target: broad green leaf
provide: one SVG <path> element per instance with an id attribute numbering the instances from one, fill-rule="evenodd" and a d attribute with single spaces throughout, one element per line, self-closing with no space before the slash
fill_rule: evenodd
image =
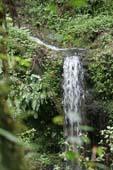
<path id="1" fill-rule="evenodd" d="M 8 140 L 12 142 L 20 144 L 20 142 L 18 138 L 6 130 L 1 128 L 0 129 L 0 135 L 4 137 Z"/>
<path id="2" fill-rule="evenodd" d="M 104 154 L 105 148 L 101 147 L 98 147 L 97 149 L 97 153 L 100 157 Z"/>
<path id="3" fill-rule="evenodd" d="M 105 164 L 99 163 L 95 163 L 95 167 L 98 167 L 99 169 L 106 170 L 109 168 L 104 165 Z"/>
<path id="4" fill-rule="evenodd" d="M 80 137 L 82 138 L 81 139 L 84 143 L 89 144 L 90 144 L 91 141 L 90 140 L 86 135 L 84 135 Z"/>
<path id="5" fill-rule="evenodd" d="M 0 59 L 7 60 L 8 60 L 7 55 L 1 53 L 0 55 Z"/>
<path id="6" fill-rule="evenodd" d="M 16 56 L 12 56 L 15 60 L 16 61 L 17 61 L 22 65 L 26 67 L 29 67 L 30 66 L 30 62 L 27 60 L 26 62 L 26 60 L 21 58 L 21 57 Z"/>
<path id="7" fill-rule="evenodd" d="M 69 4 L 74 7 L 83 7 L 87 5 L 87 1 L 85 0 L 70 0 Z"/>
<path id="8" fill-rule="evenodd" d="M 79 156 L 78 152 L 68 151 L 68 153 L 67 151 L 65 155 L 68 160 L 75 160 L 79 158 Z"/>
<path id="9" fill-rule="evenodd" d="M 88 164 L 87 162 L 88 166 L 93 167 L 93 168 L 98 167 L 99 169 L 106 170 L 107 168 L 104 164 L 92 162 L 88 162 Z"/>
<path id="10" fill-rule="evenodd" d="M 95 129 L 93 127 L 85 125 L 80 125 L 80 129 L 84 131 L 93 131 Z"/>
<path id="11" fill-rule="evenodd" d="M 61 115 L 57 116 L 53 118 L 53 123 L 61 125 L 63 124 L 64 117 Z"/>
<path id="12" fill-rule="evenodd" d="M 56 5 L 54 4 L 49 4 L 49 9 L 54 12 L 58 11 L 57 10 Z"/>

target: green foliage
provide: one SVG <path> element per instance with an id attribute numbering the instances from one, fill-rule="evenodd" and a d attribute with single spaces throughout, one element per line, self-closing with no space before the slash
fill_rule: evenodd
<path id="1" fill-rule="evenodd" d="M 59 155 L 55 149 L 57 148 L 58 142 L 57 144 L 58 140 L 60 143 L 61 137 L 63 135 L 58 134 L 54 131 L 56 130 L 52 128 L 47 127 L 49 128 L 44 129 L 46 130 L 42 132 L 42 128 L 41 130 L 34 129 L 34 128 L 27 130 L 22 133 L 21 132 L 20 138 L 24 143 L 26 148 L 25 149 L 26 153 L 27 151 L 26 158 L 26 159 L 29 163 L 31 167 L 31 169 L 39 169 L 41 170 L 42 168 L 45 169 L 50 166 L 52 165 L 53 167 L 53 164 L 55 168 L 61 167 L 62 166 L 61 157 L 60 159 Z M 62 146 L 62 144 L 59 144 L 59 146 Z M 39 127 L 40 129 L 40 124 Z M 47 141 L 49 142 L 44 142 Z"/>
<path id="2" fill-rule="evenodd" d="M 19 137 L 24 143 L 26 145 L 30 146 L 30 145 L 34 138 L 36 134 L 36 130 L 33 128 L 31 129 L 21 133 L 19 136 Z"/>
<path id="3" fill-rule="evenodd" d="M 32 129 L 20 134 L 20 137 L 27 147 L 30 152 L 26 157 L 35 156 L 36 152 L 40 154 L 35 158 L 36 162 L 40 162 L 43 167 L 51 163 L 49 160 L 48 155 L 40 155 L 44 152 L 53 152 L 58 151 L 63 144 L 61 143 L 62 138 L 60 132 L 58 135 L 55 128 L 48 128 L 48 122 L 46 123 L 44 119 L 45 115 L 48 114 L 48 119 L 51 116 L 50 112 L 56 112 L 53 104 L 55 105 L 57 99 L 60 95 L 60 77 L 57 75 L 60 75 L 62 71 L 61 67 L 62 65 L 62 61 L 61 56 L 58 60 L 55 55 L 48 52 L 47 58 L 45 58 L 43 53 L 40 54 L 40 48 L 33 42 L 29 38 L 30 35 L 28 30 L 15 28 L 10 27 L 9 30 L 10 37 L 8 45 L 8 51 L 11 56 L 9 61 L 10 65 L 10 74 L 11 86 L 10 93 L 8 98 L 8 102 L 12 109 L 13 116 L 17 121 L 17 118 L 27 120 L 28 122 L 28 117 L 32 116 L 40 122 L 38 128 L 40 129 L 40 125 L 43 128 L 34 132 L 34 130 Z M 37 73 L 30 67 L 26 67 L 26 64 L 31 62 L 33 56 L 37 56 L 37 60 L 41 60 L 41 65 L 43 65 L 43 71 L 41 76 L 37 75 Z M 54 110 L 47 109 L 51 103 Z M 47 124 L 45 130 L 43 127 L 43 123 Z M 30 124 L 30 126 L 34 126 L 34 124 Z M 28 162 L 30 158 L 26 158 Z M 37 63 L 35 67 L 38 67 Z M 46 144 L 45 141 L 49 141 Z M 46 111 L 44 110 L 46 106 Z M 34 158 L 32 160 L 34 163 Z M 36 169 L 38 166 L 36 164 Z M 39 53 L 36 52 L 39 51 Z M 55 103 L 54 102 L 55 99 Z"/>
<path id="4" fill-rule="evenodd" d="M 74 45 L 76 45 L 77 41 L 80 42 L 80 41 L 83 42 L 87 43 L 93 41 L 93 37 L 95 39 L 97 33 L 102 31 L 112 26 L 112 17 L 105 16 L 103 15 L 99 15 L 93 18 L 87 15 L 82 15 L 84 16 L 79 16 L 74 19 L 71 18 L 67 19 L 69 20 L 63 23 L 64 30 L 61 30 L 61 34 L 63 34 L 64 40 L 65 42 L 70 41 L 74 43 Z M 81 45 L 79 44 L 77 44 L 77 45 Z"/>
<path id="5" fill-rule="evenodd" d="M 108 124 L 111 125 L 113 124 L 113 101 L 112 100 L 108 100 L 104 102 L 103 101 L 103 105 L 102 103 L 104 109 L 107 113 L 108 119 Z"/>
<path id="6" fill-rule="evenodd" d="M 107 153 L 108 151 L 111 156 L 113 153 L 113 127 L 111 126 L 107 126 L 107 128 L 103 130 L 101 130 L 101 134 L 103 137 L 100 142 L 101 145 L 102 143 L 104 147 L 105 146 L 107 149 Z M 111 160 L 113 159 L 111 158 L 110 158 Z"/>
<path id="7" fill-rule="evenodd" d="M 61 115 L 54 117 L 53 120 L 54 123 L 59 125 L 63 125 L 64 119 L 65 118 Z"/>
<path id="8" fill-rule="evenodd" d="M 37 47 L 37 44 L 32 41 L 29 37 L 30 37 L 30 33 L 28 29 L 24 28 L 18 29 L 17 27 L 13 27 L 9 25 L 9 31 L 8 29 L 9 34 L 8 45 L 8 51 L 9 55 L 14 56 L 12 55 L 17 56 L 19 56 L 25 59 L 30 59 L 32 56 Z"/>
<path id="9" fill-rule="evenodd" d="M 77 152 L 70 151 L 66 152 L 66 153 L 65 157 L 69 160 L 75 160 L 73 161 L 78 160 L 79 156 Z"/>
<path id="10" fill-rule="evenodd" d="M 87 162 L 85 166 L 86 169 L 89 170 L 106 170 L 107 167 L 100 163 L 91 162 Z"/>
<path id="11" fill-rule="evenodd" d="M 8 101 L 11 106 L 13 106 L 14 112 L 15 117 L 19 117 L 24 118 L 30 115 L 34 115 L 35 118 L 37 118 L 40 107 L 42 105 L 47 102 L 51 100 L 52 102 L 60 93 L 60 78 L 58 75 L 62 73 L 60 68 L 62 64 L 62 60 L 61 58 L 57 59 L 53 59 L 54 57 L 53 55 L 52 58 L 50 53 L 50 57 L 43 59 L 43 55 L 42 53 L 40 57 L 40 47 L 36 46 L 38 45 L 32 41 L 31 42 L 29 30 L 23 29 L 19 29 L 15 27 L 9 27 L 9 35 L 8 51 L 11 56 L 9 56 L 10 74 L 10 78 L 12 82 L 11 88 L 11 92 L 10 92 Z M 35 56 L 37 55 L 37 60 L 41 60 L 41 64 L 42 64 L 44 68 L 44 73 L 40 76 L 35 73 L 33 73 L 32 68 L 27 67 L 31 64 L 28 64 L 34 60 L 32 59 L 35 54 Z M 39 50 L 39 54 L 36 54 L 38 49 Z M 38 65 L 34 66 L 38 68 Z M 17 55 L 19 56 L 14 56 Z"/>
<path id="12" fill-rule="evenodd" d="M 43 75 L 42 76 L 42 82 L 43 88 L 48 88 L 49 91 L 55 95 L 53 96 L 57 95 L 55 96 L 59 95 L 60 91 L 61 92 L 60 88 L 61 86 L 60 84 L 61 78 L 62 77 L 58 76 L 62 74 L 62 57 L 56 58 L 54 60 L 54 56 L 51 57 L 53 58 L 50 58 L 46 59 L 45 64 L 45 71 Z"/>
<path id="13" fill-rule="evenodd" d="M 71 8 L 76 7 L 83 7 L 87 5 L 87 1 L 85 0 L 75 0 L 77 1 L 73 0 L 70 0 L 69 5 L 71 5 L 73 7 Z"/>
<path id="14" fill-rule="evenodd" d="M 110 168 L 112 168 L 113 162 L 113 126 L 107 126 L 106 129 L 102 130 L 101 130 L 100 134 L 101 132 L 101 139 L 99 143 L 99 144 L 103 146 L 102 149 L 102 153 L 101 151 L 100 149 L 100 154 L 98 158 L 97 156 L 97 160 L 99 161 L 106 162 L 106 165 Z"/>
<path id="15" fill-rule="evenodd" d="M 39 165 L 41 170 L 42 168 L 47 169 L 48 167 L 55 158 L 51 159 L 48 153 L 51 152 L 58 152 L 60 147 L 64 147 L 64 141 L 59 131 L 58 127 L 51 127 L 51 119 L 56 115 L 56 101 L 60 101 L 62 92 L 61 91 L 62 58 L 57 55 L 51 54 L 48 50 L 43 53 L 38 45 L 29 38 L 30 32 L 24 28 L 19 29 L 14 27 L 9 26 L 9 33 L 10 37 L 8 43 L 8 48 L 10 69 L 11 89 L 8 100 L 12 107 L 13 105 L 14 118 L 20 117 L 23 119 L 27 117 L 27 123 L 34 127 L 35 123 L 29 122 L 33 114 L 34 118 L 38 118 L 36 123 L 41 127 L 37 127 L 35 132 L 32 128 L 21 134 L 21 137 L 24 142 L 29 144 L 35 153 L 31 154 L 30 159 L 34 158 Z M 113 9 L 112 0 L 101 0 L 87 1 L 83 0 L 75 1 L 62 0 L 58 1 L 48 0 L 44 1 L 38 0 L 24 0 L 21 10 L 19 14 L 22 15 L 22 23 L 24 18 L 26 24 L 31 26 L 33 31 L 33 27 L 36 27 L 36 33 L 43 32 L 42 37 L 46 37 L 55 42 L 63 45 L 61 46 L 87 46 L 94 49 L 93 56 L 89 62 L 89 69 L 94 86 L 100 99 L 107 100 L 112 99 L 113 93 L 112 76 L 113 72 L 112 51 L 111 49 L 112 45 L 112 38 L 113 32 L 111 31 L 113 23 L 112 10 Z M 99 147 L 97 149 L 97 163 L 93 162 L 85 160 L 84 155 L 78 156 L 75 152 L 71 151 L 66 153 L 66 158 L 70 160 L 75 160 L 77 158 L 84 162 L 86 170 L 103 169 L 107 168 L 102 164 L 98 163 L 99 162 L 103 161 L 104 149 Z M 40 76 L 31 68 L 29 68 L 29 64 L 34 56 L 41 61 L 42 73 Z M 110 148 L 112 148 L 112 144 L 111 138 L 112 132 L 112 128 L 103 131 L 102 142 Z M 59 123 L 62 124 L 62 116 L 58 116 L 53 119 L 55 123 Z M 87 134 L 81 137 L 84 143 L 90 142 L 87 137 Z M 87 131 L 92 129 L 86 126 L 81 128 L 82 130 Z M 60 169 L 58 162 L 53 169 Z M 75 138 L 75 144 L 80 144 L 79 140 Z M 110 108 L 110 119 L 111 121 L 112 110 Z M 2 73 L 2 63 L 1 65 L 1 75 Z M 39 169 L 37 165 L 34 169 Z M 35 152 L 40 152 L 40 155 L 39 155 Z M 62 107 L 61 101 L 59 105 Z M 36 62 L 36 68 L 38 65 Z M 112 149 L 109 152 L 110 155 Z M 60 158 L 56 156 L 58 160 Z M 40 53 L 41 50 L 41 57 Z"/>
<path id="16" fill-rule="evenodd" d="M 108 50 L 104 51 L 103 51 L 99 53 L 92 58 L 92 63 L 90 65 L 90 70 L 92 74 L 92 78 L 95 84 L 95 87 L 97 91 L 102 99 L 111 99 L 113 95 L 113 85 L 112 80 L 113 66 L 112 51 Z"/>
<path id="17" fill-rule="evenodd" d="M 32 74 L 28 72 L 29 73 L 25 75 L 27 76 L 20 79 L 17 77 L 16 76 L 14 81 L 14 76 L 13 74 L 12 80 L 13 82 L 10 95 L 10 102 L 14 103 L 11 105 L 15 106 L 15 111 L 16 115 L 14 116 L 19 116 L 24 118 L 25 115 L 28 116 L 25 114 L 26 115 L 22 114 L 22 113 L 26 113 L 28 110 L 28 112 L 27 114 L 29 115 L 29 111 L 30 111 L 32 115 L 33 113 L 36 118 L 39 110 L 40 105 L 44 105 L 42 104 L 47 101 L 48 97 L 49 97 L 53 94 L 51 94 L 45 90 L 42 86 L 42 81 L 40 77 L 34 74 Z"/>
<path id="18" fill-rule="evenodd" d="M 47 165 L 51 163 L 51 161 L 48 156 L 47 154 L 46 156 L 45 152 L 42 156 L 41 154 L 40 161 L 43 163 L 41 164 L 46 164 Z"/>
<path id="19" fill-rule="evenodd" d="M 34 26 L 38 28 L 38 30 L 42 30 L 44 35 L 51 40 L 59 43 L 65 46 L 66 46 L 66 44 L 70 45 L 83 46 L 92 41 L 98 33 L 108 28 L 112 27 L 113 22 L 111 13 L 113 6 L 111 0 L 105 1 L 107 0 L 102 0 L 98 2 L 97 0 L 93 1 L 80 0 L 78 1 L 57 1 L 53 2 L 52 0 L 51 1 L 47 1 L 40 4 L 40 1 L 38 1 L 34 0 L 32 5 L 30 1 L 26 0 L 25 1 L 25 5 L 24 9 L 25 11 L 24 13 L 30 23 L 33 22 L 32 26 Z M 92 17 L 91 13 L 96 14 Z M 25 23 L 26 21 L 26 17 L 24 21 Z M 86 5 L 85 7 L 83 6 Z"/>
<path id="20" fill-rule="evenodd" d="M 0 56 L 1 68 L 0 83 L 0 169 L 3 170 L 23 170 L 29 169 L 26 165 L 24 158 L 24 151 L 21 144 L 19 140 L 15 135 L 18 129 L 16 125 L 17 122 L 14 121 L 10 113 L 9 108 L 7 104 L 6 100 L 8 96 L 9 88 L 9 79 L 8 72 L 9 74 L 8 63 L 7 42 L 7 40 L 8 38 L 5 26 L 2 24 L 5 23 L 5 13 L 8 9 L 9 7 L 11 13 L 14 6 L 13 7 L 13 2 L 12 0 L 12 5 L 10 9 L 11 1 L 8 3 L 7 1 L 3 2 L 4 1 L 0 0 Z M 4 4 L 5 2 L 7 6 L 5 6 L 5 11 L 4 8 Z"/>

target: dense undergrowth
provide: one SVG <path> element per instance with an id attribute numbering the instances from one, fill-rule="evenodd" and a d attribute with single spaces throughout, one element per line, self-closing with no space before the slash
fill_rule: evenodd
<path id="1" fill-rule="evenodd" d="M 53 118 L 59 114 L 62 114 L 63 112 L 61 100 L 61 79 L 58 75 L 62 75 L 62 57 L 57 58 L 57 54 L 52 52 L 47 49 L 46 50 L 31 40 L 30 36 L 30 32 L 25 28 L 19 29 L 17 27 L 13 27 L 9 25 L 9 38 L 8 40 L 9 68 L 11 84 L 11 87 L 8 99 L 8 104 L 12 110 L 13 116 L 16 120 L 24 122 L 28 128 L 28 130 L 25 128 L 23 133 L 19 135 L 22 140 L 26 145 L 26 149 L 24 149 L 29 151 L 26 156 L 27 162 L 32 158 L 30 166 L 35 169 L 39 168 L 40 169 L 45 169 L 50 166 L 59 166 L 58 156 L 61 151 L 61 146 L 63 145 L 62 140 L 63 140 L 62 133 L 62 128 L 52 122 Z M 32 165 L 34 161 L 34 166 Z M 47 141 L 47 143 L 44 142 Z"/>
<path id="2" fill-rule="evenodd" d="M 29 1 L 25 0 L 24 2 L 25 6 L 24 11 L 25 9 L 24 16 L 23 18 L 22 12 L 21 15 L 22 15 L 24 24 L 28 25 L 29 27 L 29 23 L 32 23 L 32 28 L 36 28 L 36 32 L 40 32 L 42 37 L 46 36 L 47 39 L 51 41 L 59 43 L 64 46 L 68 45 L 79 46 L 85 46 L 93 40 L 95 39 L 95 37 L 103 31 L 107 30 L 107 28 L 112 28 L 112 7 L 113 9 L 112 2 L 109 0 L 108 2 L 103 0 L 99 2 L 97 1 L 93 2 L 93 1 L 87 5 L 83 7 L 78 7 L 75 1 L 75 5 L 74 6 L 74 1 L 71 2 L 67 1 L 52 2 L 48 1 L 44 2 L 37 1 L 33 0 L 34 4 Z"/>
<path id="3" fill-rule="evenodd" d="M 113 153 L 113 143 L 112 141 L 113 129 L 112 125 L 113 121 L 113 64 L 113 41 L 112 43 L 113 35 L 113 7 L 112 0 L 90 1 L 83 3 L 77 3 L 73 0 L 69 2 L 63 0 L 57 1 L 24 0 L 23 3 L 19 3 L 19 8 L 17 7 L 21 21 L 21 29 L 14 27 L 9 23 L 8 27 L 9 41 L 8 39 L 9 68 L 9 72 L 11 83 L 11 89 L 8 98 L 8 102 L 12 110 L 13 118 L 24 123 L 28 127 L 18 134 L 20 138 L 26 145 L 25 156 L 32 170 L 40 169 L 41 170 L 45 169 L 64 170 L 63 155 L 66 160 L 64 152 L 64 145 L 62 121 L 62 116 L 57 116 L 63 114 L 62 98 L 63 94 L 61 85 L 62 83 L 62 70 L 63 56 L 42 47 L 31 40 L 30 35 L 34 34 L 39 36 L 52 44 L 54 43 L 60 46 L 67 47 L 71 47 L 75 46 L 79 47 L 83 47 L 87 49 L 87 56 L 84 57 L 86 61 L 87 65 L 85 69 L 89 77 L 86 83 L 89 89 L 87 89 L 93 91 L 91 94 L 93 99 L 88 103 L 92 104 L 95 100 L 102 109 L 99 120 L 98 122 L 95 109 L 89 114 L 95 115 L 94 125 L 89 122 L 89 126 L 95 126 L 96 122 L 102 124 L 101 119 L 106 114 L 106 124 L 93 133 L 94 137 L 90 138 L 93 140 L 98 137 L 97 152 L 97 157 L 95 161 L 97 164 L 90 162 L 91 147 L 87 152 L 90 152 L 89 157 L 80 157 L 81 161 L 85 162 L 83 167 L 88 170 L 106 169 L 102 164 L 112 167 L 113 161 L 112 155 Z M 66 157 L 73 160 L 73 153 L 70 152 Z M 2 65 L 1 63 L 0 75 L 3 75 Z M 55 124 L 61 121 L 59 126 Z M 53 118 L 57 115 L 56 119 Z M 53 124 L 53 119 L 55 120 Z"/>

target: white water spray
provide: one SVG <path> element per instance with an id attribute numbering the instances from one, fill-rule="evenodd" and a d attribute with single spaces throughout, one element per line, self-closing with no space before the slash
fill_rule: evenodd
<path id="1" fill-rule="evenodd" d="M 64 103 L 65 121 L 65 136 L 67 140 L 73 147 L 73 151 L 77 152 L 77 144 L 80 144 L 81 141 L 80 138 L 81 133 L 80 128 L 80 123 L 82 123 L 82 103 L 84 96 L 82 82 L 83 84 L 83 71 L 79 56 L 75 55 L 67 57 L 66 57 L 64 61 L 64 67 L 63 65 L 64 75 L 63 73 L 64 79 L 63 87 L 64 91 Z M 81 169 L 80 166 L 74 164 L 74 162 L 72 162 L 70 169 L 71 170 L 79 170 Z"/>

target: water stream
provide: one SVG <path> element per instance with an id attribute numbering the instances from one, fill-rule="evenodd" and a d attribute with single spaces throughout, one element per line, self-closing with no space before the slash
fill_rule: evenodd
<path id="1" fill-rule="evenodd" d="M 83 71 L 81 63 L 80 58 L 78 55 L 74 54 L 73 56 L 67 56 L 64 61 L 64 67 L 63 65 L 64 74 L 63 72 L 64 81 L 63 85 L 64 93 L 64 103 L 65 121 L 65 137 L 67 141 L 71 147 L 71 150 L 76 154 L 78 151 L 77 146 L 81 144 L 80 135 L 81 137 L 80 123 L 82 123 L 82 103 L 84 98 L 83 85 L 82 87 L 83 81 Z M 70 164 L 69 162 L 68 168 L 71 170 L 81 170 L 81 166 L 77 163 L 77 164 L 73 161 L 72 160 Z M 69 150 L 69 149 L 70 148 L 66 149 Z"/>
<path id="2" fill-rule="evenodd" d="M 84 51 L 84 49 L 82 48 L 75 48 L 77 47 L 69 48 L 61 48 L 51 45 L 50 45 L 47 43 L 46 43 L 42 40 L 36 37 L 31 36 L 31 38 L 30 36 L 31 40 L 35 41 L 36 43 L 46 47 L 46 48 L 56 51 L 67 51 L 71 50 L 76 51 Z"/>

